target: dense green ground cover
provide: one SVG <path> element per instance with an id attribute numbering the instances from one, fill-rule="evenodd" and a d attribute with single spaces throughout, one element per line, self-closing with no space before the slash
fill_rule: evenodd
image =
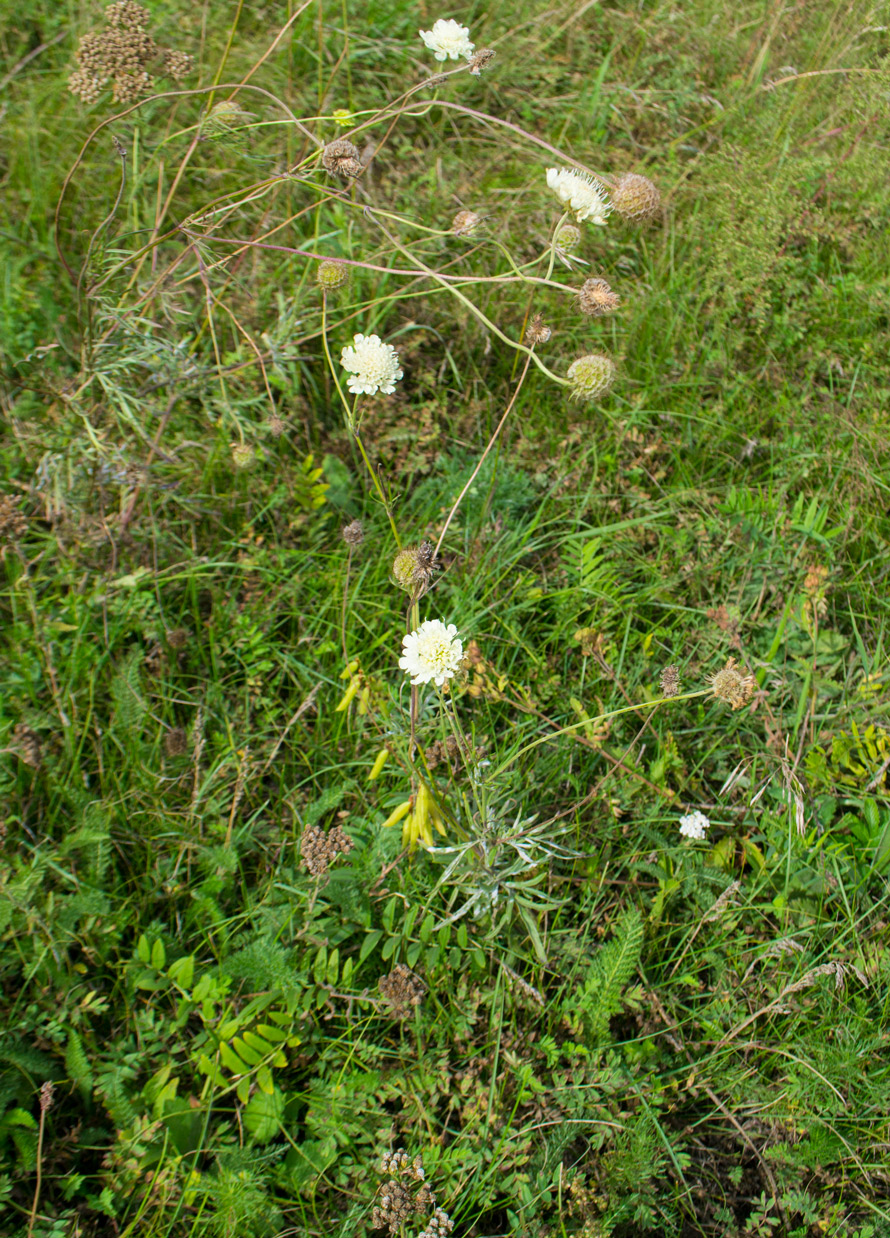
<path id="1" fill-rule="evenodd" d="M 0 1231 L 11 1238 L 318 1235 L 380 1232 L 431 1233 L 432 1201 L 403 1219 L 394 1204 L 421 1189 L 411 1169 L 380 1171 L 384 1152 L 417 1155 L 456 1235 L 890 1235 L 890 1074 L 887 1013 L 890 832 L 888 609 L 888 30 L 881 5 L 623 0 L 436 12 L 423 3 L 149 5 L 156 41 L 195 58 L 181 82 L 157 75 L 157 95 L 82 103 L 67 90 L 80 37 L 103 24 L 102 8 L 35 0 L 2 18 L 2 496 L 4 690 L 0 710 Z M 642 172 L 659 186 L 664 207 L 647 226 L 584 223 L 572 254 L 552 246 L 560 211 L 544 172 L 574 161 L 606 177 Z M 405 624 L 435 618 L 458 625 L 468 663 L 444 694 L 411 691 L 398 665 Z M 404 374 L 393 393 L 363 397 L 360 441 L 341 402 L 340 350 L 359 331 L 396 346 Z M 504 427 L 447 528 L 431 589 L 413 602 L 392 580 L 397 543 L 435 542 L 511 400 Z M 427 81 L 440 68 L 417 34 L 454 15 L 497 57 L 480 72 Z M 615 362 L 614 387 L 594 404 L 567 399 L 568 364 L 591 351 Z M 344 136 L 358 144 L 364 169 L 356 182 L 323 170 L 318 145 Z M 756 682 L 741 709 L 716 698 L 707 681 L 731 659 Z M 586 318 L 571 290 L 602 276 L 622 298 L 616 314 Z M 311 254 L 352 262 L 350 283 L 322 296 Z M 535 311 L 553 332 L 529 354 L 515 348 Z M 697 810 L 711 821 L 703 841 L 680 836 L 679 818 Z M 657 704 L 666 667 L 678 667 L 681 699 Z M 484 217 L 468 235 L 451 229 L 461 208 Z M 365 540 L 350 547 L 340 530 L 357 519 Z M 435 848 L 402 846 L 429 829 Z"/>

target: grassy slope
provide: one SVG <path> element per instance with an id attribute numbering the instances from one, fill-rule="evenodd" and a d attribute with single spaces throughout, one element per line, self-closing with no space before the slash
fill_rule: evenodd
<path id="1" fill-rule="evenodd" d="M 41 4 L 1 35 L 8 68 L 48 42 L 7 84 L 2 350 L 6 358 L 5 493 L 22 494 L 28 529 L 6 552 L 2 903 L 4 1232 L 27 1233 L 38 1159 L 38 1088 L 52 1079 L 35 1235 L 351 1233 L 369 1225 L 380 1153 L 393 1145 L 423 1153 L 430 1181 L 461 1233 L 888 1233 L 886 1017 L 887 661 L 886 232 L 886 34 L 867 6 L 688 3 L 462 14 L 499 57 L 488 74 L 445 85 L 441 96 L 511 120 L 602 171 L 646 170 L 666 194 L 665 221 L 641 234 L 613 220 L 578 252 L 622 294 L 621 314 L 590 326 L 566 299 L 535 300 L 555 332 L 542 354 L 557 370 L 593 342 L 620 359 L 620 380 L 602 407 L 576 406 L 536 374 L 524 385 L 498 450 L 448 532 L 445 571 L 423 611 L 457 622 L 479 650 L 458 710 L 493 769 L 523 742 L 602 710 L 651 699 L 668 662 L 692 690 L 733 654 L 758 674 L 756 701 L 738 714 L 709 698 L 579 731 L 518 760 L 493 788 L 498 821 L 535 817 L 578 857 L 525 871 L 519 898 L 439 930 L 484 881 L 436 887 L 442 863 L 399 855 L 399 833 L 379 824 L 407 792 L 405 725 L 395 668 L 405 606 L 388 579 L 394 545 L 341 424 L 317 335 L 320 309 L 306 260 L 252 251 L 216 281 L 215 350 L 202 287 L 176 233 L 155 250 L 154 273 L 183 260 L 144 306 L 150 266 L 129 260 L 151 228 L 199 113 L 194 101 L 152 103 L 113 127 L 129 157 L 115 226 L 96 237 L 88 283 L 110 276 L 101 294 L 79 303 L 55 256 L 52 219 L 65 175 L 105 105 L 86 111 L 65 92 L 66 70 L 90 12 Z M 332 340 L 375 329 L 399 346 L 407 376 L 395 397 L 373 402 L 364 435 L 400 493 L 396 519 L 406 539 L 435 535 L 510 396 L 513 358 L 455 302 L 438 295 L 395 300 L 404 280 L 364 271 L 332 305 Z M 488 212 L 488 233 L 522 262 L 545 246 L 555 214 L 524 140 L 442 111 L 401 121 L 368 175 L 372 202 L 439 227 L 462 205 Z M 326 10 L 322 68 L 315 6 L 253 79 L 300 114 L 373 106 L 419 79 L 418 29 L 437 15 L 403 3 L 350 14 L 346 59 L 341 9 Z M 239 212 L 228 233 L 244 237 L 289 217 L 283 244 L 398 266 L 373 224 L 348 203 L 308 211 L 301 187 L 287 184 Z M 171 223 L 299 158 L 294 129 L 270 124 L 250 139 L 202 143 L 170 206 Z M 62 204 L 61 247 L 76 268 L 117 192 L 120 163 L 105 131 L 89 147 Z M 199 56 L 194 85 L 214 79 L 235 10 L 183 9 L 160 33 Z M 342 521 L 361 515 L 369 535 L 352 562 L 346 624 L 349 656 L 360 658 L 371 709 L 341 710 Z M 222 80 L 243 78 L 284 18 L 272 9 L 242 13 Z M 302 830 L 342 822 L 355 846 L 318 881 L 299 862 Z M 415 968 L 429 989 L 417 1012 L 399 1023 L 378 1000 L 377 981 L 399 962 Z M 416 238 L 428 261 L 486 274 L 503 261 L 494 245 Z M 479 305 L 512 337 L 520 330 L 527 294 L 479 292 Z M 270 1045 L 265 1069 L 236 1091 L 245 1030 Z M 713 821 L 709 845 L 680 844 L 676 818 L 695 807 Z M 459 816 L 467 779 L 436 768 L 441 800 Z M 263 450 L 253 471 L 234 470 L 229 444 L 240 435 Z M 386 736 L 397 750 L 377 783 L 366 775 Z M 274 409 L 243 332 L 262 342 Z M 22 723 L 40 739 L 40 766 L 22 760 Z M 311 469 L 325 460 L 326 503 L 313 508 Z M 244 101 L 258 123 L 282 114 L 260 95 Z M 703 918 L 734 880 L 741 885 L 714 920 Z M 420 728 L 424 744 L 440 733 L 432 709 Z"/>

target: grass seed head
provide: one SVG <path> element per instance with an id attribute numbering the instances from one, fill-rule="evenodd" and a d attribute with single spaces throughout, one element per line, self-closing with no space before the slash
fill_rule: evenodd
<path id="1" fill-rule="evenodd" d="M 642 223 L 652 220 L 661 213 L 661 197 L 659 191 L 652 181 L 640 174 L 628 173 L 619 177 L 611 193 L 611 202 L 616 212 L 625 220 L 635 223 Z"/>
<path id="2" fill-rule="evenodd" d="M 588 354 L 578 359 L 570 365 L 567 374 L 572 390 L 572 396 L 578 400 L 588 402 L 596 399 L 607 392 L 613 384 L 616 370 L 611 359 L 601 354 Z"/>
<path id="3" fill-rule="evenodd" d="M 750 699 L 756 686 L 756 681 L 752 675 L 743 673 L 736 668 L 736 658 L 730 657 L 723 668 L 708 677 L 714 696 L 730 705 L 733 710 L 741 709 Z"/>
<path id="4" fill-rule="evenodd" d="M 359 176 L 363 169 L 360 152 L 354 144 L 346 139 L 336 139 L 324 147 L 322 158 L 323 165 L 328 172 L 348 179 Z"/>
<path id="5" fill-rule="evenodd" d="M 614 293 L 606 280 L 601 278 L 592 278 L 585 281 L 580 290 L 578 296 L 579 307 L 585 315 L 597 317 L 606 315 L 615 312 L 621 302 L 618 295 Z"/>

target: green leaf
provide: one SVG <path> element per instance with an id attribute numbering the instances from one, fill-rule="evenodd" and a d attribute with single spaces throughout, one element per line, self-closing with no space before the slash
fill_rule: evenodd
<path id="1" fill-rule="evenodd" d="M 266 1143 L 277 1135 L 281 1129 L 285 1108 L 285 1096 L 277 1087 L 270 1092 L 259 1090 L 251 1096 L 243 1112 L 243 1124 L 256 1143 Z"/>

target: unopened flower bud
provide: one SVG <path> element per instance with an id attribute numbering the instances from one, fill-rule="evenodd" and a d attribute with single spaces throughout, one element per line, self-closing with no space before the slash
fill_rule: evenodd
<path id="1" fill-rule="evenodd" d="M 316 275 L 316 282 L 324 291 L 331 291 L 339 288 L 347 284 L 350 278 L 350 269 L 345 263 L 332 260 L 324 260 L 319 265 Z"/>
<path id="2" fill-rule="evenodd" d="M 567 252 L 574 250 L 579 245 L 581 238 L 581 230 L 576 225 L 569 223 L 564 223 L 559 229 L 555 238 L 557 248 Z"/>

